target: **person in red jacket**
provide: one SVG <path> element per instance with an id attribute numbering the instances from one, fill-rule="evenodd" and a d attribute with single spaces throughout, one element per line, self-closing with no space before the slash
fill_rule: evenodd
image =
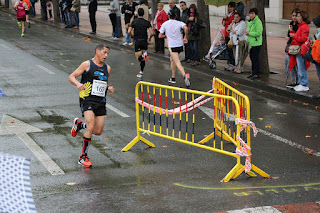
<path id="1" fill-rule="evenodd" d="M 308 73 L 307 70 L 310 66 L 310 62 L 302 57 L 301 53 L 297 54 L 299 55 L 291 55 L 290 57 L 289 66 L 289 70 L 291 70 L 297 63 L 298 71 L 298 76 L 300 83 L 300 84 L 294 87 L 295 92 L 296 91 L 309 91 Z M 310 30 L 309 26 L 310 22 L 308 13 L 305 11 L 301 11 L 297 13 L 298 29 L 296 33 L 290 33 L 290 36 L 292 39 L 291 45 L 297 45 L 301 46 L 303 43 L 307 41 L 309 36 Z"/>
<path id="2" fill-rule="evenodd" d="M 155 53 L 159 53 L 164 54 L 164 38 L 159 38 L 160 31 L 159 33 L 159 31 L 162 25 L 166 20 L 167 22 L 167 13 L 163 10 L 164 4 L 162 3 L 158 3 L 157 6 L 158 10 L 155 16 L 155 18 L 153 22 L 153 26 L 155 30 Z"/>
<path id="3" fill-rule="evenodd" d="M 225 28 L 225 41 L 227 45 L 230 39 L 230 32 L 227 32 L 227 29 L 234 19 L 234 16 L 236 7 L 236 3 L 232 1 L 228 3 L 228 14 L 224 16 L 224 17 L 222 20 L 222 24 Z M 227 48 L 228 56 L 228 66 L 224 68 L 226 69 L 224 70 L 233 71 L 235 68 L 235 62 L 233 54 L 233 50 L 229 48 Z"/>

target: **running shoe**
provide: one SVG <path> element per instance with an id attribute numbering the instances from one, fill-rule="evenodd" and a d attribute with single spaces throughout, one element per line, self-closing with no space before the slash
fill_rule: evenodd
<path id="1" fill-rule="evenodd" d="M 78 118 L 75 118 L 74 120 L 74 124 L 71 131 L 71 135 L 74 137 L 76 137 L 80 129 L 79 125 L 83 122 Z"/>
<path id="2" fill-rule="evenodd" d="M 145 60 L 146 61 L 150 60 L 149 59 L 149 57 L 147 51 L 145 51 L 142 56 Z"/>
<path id="3" fill-rule="evenodd" d="M 190 82 L 190 74 L 188 73 L 184 76 L 184 80 L 187 88 L 188 87 L 189 87 L 191 83 Z"/>
<path id="4" fill-rule="evenodd" d="M 176 82 L 175 78 L 171 78 L 167 81 L 170 83 L 176 83 Z"/>
<path id="5" fill-rule="evenodd" d="M 143 76 L 143 72 L 140 71 L 137 75 L 137 78 L 142 78 Z"/>
<path id="6" fill-rule="evenodd" d="M 88 156 L 81 155 L 79 158 L 78 164 L 83 166 L 86 167 L 92 167 L 92 164 L 89 160 Z"/>
<path id="7" fill-rule="evenodd" d="M 22 32 L 21 37 L 24 37 L 24 33 L 23 34 Z"/>

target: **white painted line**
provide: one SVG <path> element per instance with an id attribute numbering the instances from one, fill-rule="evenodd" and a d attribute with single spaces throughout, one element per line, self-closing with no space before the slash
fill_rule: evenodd
<path id="1" fill-rule="evenodd" d="M 66 68 L 68 67 L 62 64 L 60 64 L 62 67 Z"/>
<path id="2" fill-rule="evenodd" d="M 106 107 L 111 110 L 123 117 L 128 118 L 126 117 L 130 117 L 130 116 L 121 111 L 107 103 L 106 102 Z"/>
<path id="3" fill-rule="evenodd" d="M 230 213 L 280 213 L 282 212 L 277 209 L 271 206 L 261 206 L 263 207 L 248 208 L 239 210 L 229 211 L 227 212 Z"/>
<path id="4" fill-rule="evenodd" d="M 1 46 L 9 50 L 13 50 L 11 48 L 4 44 L 0 44 Z"/>
<path id="5" fill-rule="evenodd" d="M 35 66 L 41 69 L 50 74 L 56 74 L 47 68 L 45 67 L 44 67 L 41 65 L 37 65 Z"/>

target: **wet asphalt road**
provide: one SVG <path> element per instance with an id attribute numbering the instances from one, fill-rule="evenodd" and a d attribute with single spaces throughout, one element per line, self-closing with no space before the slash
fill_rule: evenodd
<path id="1" fill-rule="evenodd" d="M 135 125 L 134 89 L 137 82 L 136 75 L 140 68 L 132 52 L 112 46 L 107 62 L 113 68 L 109 83 L 115 87 L 116 92 L 107 99 L 109 104 L 130 117 L 123 117 L 109 109 L 104 131 L 101 136 L 94 136 L 89 155 L 94 166 L 91 170 L 77 166 L 77 158 L 81 150 L 81 137 L 71 138 L 70 131 L 74 117 L 80 116 L 77 89 L 69 84 L 67 77 L 83 61 L 93 57 L 97 43 L 85 40 L 78 36 L 41 25 L 34 24 L 31 29 L 27 29 L 26 38 L 21 38 L 18 28 L 13 17 L 0 13 L 0 86 L 7 96 L 0 98 L 0 117 L 6 114 L 44 131 L 28 134 L 66 174 L 60 175 L 52 175 L 16 135 L 0 135 L 1 152 L 32 158 L 31 179 L 34 198 L 38 212 L 212 212 L 239 209 L 250 207 L 305 202 L 312 202 L 320 200 L 320 156 L 310 155 L 301 149 L 290 146 L 290 142 L 310 148 L 316 153 L 320 153 L 320 112 L 313 106 L 307 106 L 300 102 L 261 91 L 257 88 L 250 88 L 243 85 L 232 85 L 250 97 L 252 119 L 260 129 L 268 132 L 253 139 L 253 163 L 277 179 L 249 178 L 245 175 L 227 183 L 219 182 L 235 164 L 235 160 L 227 156 L 159 138 L 145 136 L 158 146 L 150 150 L 140 142 L 128 152 L 121 152 L 122 148 L 136 136 Z M 144 80 L 166 85 L 170 74 L 167 61 L 156 60 L 152 58 L 146 64 Z M 215 73 L 195 71 L 187 67 L 192 79 L 192 89 L 206 91 L 210 89 L 211 80 Z M 201 121 L 200 135 L 209 134 L 212 121 L 206 114 L 199 110 L 197 112 Z M 179 76 L 176 86 L 183 87 L 182 77 Z M 276 112 L 287 113 L 280 115 Z M 271 126 L 270 130 L 264 127 Z"/>

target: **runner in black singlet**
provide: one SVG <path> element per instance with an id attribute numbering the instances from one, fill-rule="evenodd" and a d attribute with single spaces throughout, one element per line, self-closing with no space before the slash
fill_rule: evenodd
<path id="1" fill-rule="evenodd" d="M 92 134 L 101 135 L 103 130 L 106 114 L 106 100 L 107 90 L 111 94 L 114 92 L 114 88 L 108 84 L 109 77 L 111 70 L 110 66 L 104 63 L 109 53 L 109 48 L 102 44 L 99 44 L 96 48 L 94 58 L 84 62 L 68 77 L 70 83 L 76 86 L 79 91 L 81 112 L 85 119 L 86 123 L 82 122 L 79 118 L 74 118 L 74 124 L 71 131 L 71 134 L 74 138 L 82 128 L 86 130 L 83 136 L 83 143 L 82 154 L 79 158 L 79 163 L 85 167 L 91 167 L 92 163 L 90 162 L 87 154 L 91 139 Z M 79 82 L 76 78 L 81 75 L 81 81 Z"/>

